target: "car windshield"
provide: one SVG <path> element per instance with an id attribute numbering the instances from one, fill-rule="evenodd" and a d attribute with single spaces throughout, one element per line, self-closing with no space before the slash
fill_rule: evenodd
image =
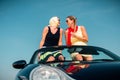
<path id="1" fill-rule="evenodd" d="M 71 47 L 65 46 L 53 46 L 55 47 L 50 47 L 38 49 L 37 52 L 36 50 L 32 58 L 31 59 L 30 63 L 36 63 L 40 62 L 40 59 L 38 59 L 38 54 L 40 54 L 44 53 L 49 52 L 53 53 L 57 51 L 61 51 L 64 57 L 65 57 L 65 61 L 72 60 L 71 55 L 69 54 L 76 52 L 77 52 L 84 55 L 92 55 L 92 61 L 113 61 L 120 60 L 120 57 L 105 49 L 99 47 L 87 46 L 69 46 Z"/>

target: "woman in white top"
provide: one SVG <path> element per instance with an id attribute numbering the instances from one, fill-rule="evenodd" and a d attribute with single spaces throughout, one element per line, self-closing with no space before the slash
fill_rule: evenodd
<path id="1" fill-rule="evenodd" d="M 66 19 L 66 23 L 68 26 L 67 30 L 66 28 L 65 35 L 66 43 L 68 46 L 75 45 L 87 45 L 88 40 L 88 36 L 86 30 L 84 26 L 77 26 L 76 22 L 76 18 L 73 16 L 68 16 Z M 82 55 L 79 53 L 71 53 L 71 56 L 73 60 L 83 60 L 83 56 L 85 60 L 92 60 L 92 56 L 90 55 Z"/>

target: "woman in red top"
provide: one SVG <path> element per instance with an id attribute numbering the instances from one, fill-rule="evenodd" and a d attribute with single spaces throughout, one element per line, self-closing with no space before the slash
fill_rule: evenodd
<path id="1" fill-rule="evenodd" d="M 77 26 L 76 22 L 76 18 L 73 16 L 68 16 L 66 19 L 66 23 L 68 26 L 68 27 L 65 32 L 66 45 L 70 46 L 73 45 L 87 45 L 88 40 L 88 36 L 86 30 L 84 26 Z M 84 58 L 84 59 L 88 60 L 92 60 L 92 56 L 90 55 L 82 55 L 79 53 L 71 53 L 71 56 L 73 60 L 83 60 L 83 56 Z"/>

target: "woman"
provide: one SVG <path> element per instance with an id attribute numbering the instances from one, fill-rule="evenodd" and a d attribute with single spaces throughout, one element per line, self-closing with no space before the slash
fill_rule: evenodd
<path id="1" fill-rule="evenodd" d="M 49 22 L 49 25 L 47 26 L 43 29 L 42 38 L 40 44 L 40 48 L 50 46 L 58 46 L 62 45 L 62 41 L 63 29 L 59 27 L 60 25 L 60 19 L 57 17 L 55 16 L 51 18 Z M 39 57 L 43 60 L 48 61 L 46 62 L 50 61 L 54 61 L 55 59 L 60 60 L 64 60 L 64 58 L 60 51 L 58 51 L 58 53 L 53 54 L 46 52 L 48 53 L 41 54 L 41 57 Z M 43 59 L 42 55 L 45 55 Z M 53 55 L 58 54 L 55 56 Z"/>
<path id="2" fill-rule="evenodd" d="M 84 26 L 78 26 L 76 23 L 76 18 L 73 16 L 68 16 L 66 19 L 66 23 L 68 26 L 67 30 L 66 28 L 65 35 L 66 43 L 68 46 L 75 45 L 87 45 L 88 40 L 88 36 L 86 30 Z M 79 53 L 71 53 L 71 55 L 72 59 L 77 60 L 83 60 L 83 58 L 87 60 L 92 60 L 92 56 L 90 55 L 82 55 Z"/>

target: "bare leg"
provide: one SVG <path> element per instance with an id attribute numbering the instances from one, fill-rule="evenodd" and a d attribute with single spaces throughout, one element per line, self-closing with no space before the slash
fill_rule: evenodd
<path id="1" fill-rule="evenodd" d="M 47 61 L 47 62 L 52 61 L 54 61 L 56 59 L 52 56 L 50 56 Z"/>
<path id="2" fill-rule="evenodd" d="M 90 61 L 92 60 L 92 55 L 87 55 L 89 56 L 84 56 L 85 60 Z"/>
<path id="3" fill-rule="evenodd" d="M 80 54 L 76 54 L 75 59 L 75 60 L 79 60 L 79 61 L 83 60 L 82 55 Z"/>
<path id="4" fill-rule="evenodd" d="M 64 57 L 61 55 L 60 54 L 59 59 L 60 61 L 64 61 Z"/>

